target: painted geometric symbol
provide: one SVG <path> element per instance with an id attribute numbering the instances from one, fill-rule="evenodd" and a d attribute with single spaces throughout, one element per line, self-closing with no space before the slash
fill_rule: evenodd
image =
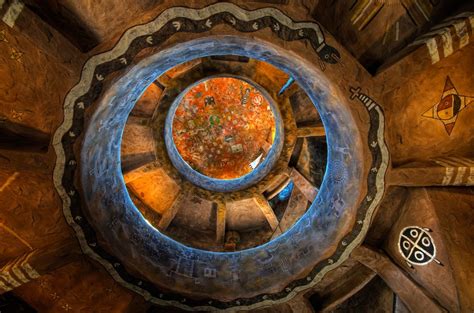
<path id="1" fill-rule="evenodd" d="M 435 258 L 436 254 L 436 247 L 432 238 L 429 232 L 432 231 L 427 228 L 423 228 L 415 226 L 404 227 L 400 233 L 399 242 L 399 252 L 408 263 L 410 267 L 413 265 L 425 265 L 433 261 L 439 264 L 442 263 Z"/>
<path id="2" fill-rule="evenodd" d="M 453 130 L 456 121 L 461 110 L 465 108 L 470 104 L 474 102 L 474 97 L 464 96 L 459 94 L 448 75 L 447 77 L 444 88 L 440 101 L 433 106 L 428 110 L 421 115 L 424 117 L 440 120 L 444 124 L 446 132 L 450 135 Z"/>
<path id="3" fill-rule="evenodd" d="M 257 95 L 252 98 L 252 103 L 257 106 L 261 105 L 262 104 L 264 100 L 262 96 L 261 95 Z"/>

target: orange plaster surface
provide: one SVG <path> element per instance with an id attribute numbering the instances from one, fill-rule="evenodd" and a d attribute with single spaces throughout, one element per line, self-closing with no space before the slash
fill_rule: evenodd
<path id="1" fill-rule="evenodd" d="M 176 111 L 173 123 L 173 139 L 178 151 L 184 160 L 195 170 L 210 177 L 220 179 L 232 179 L 240 177 L 252 171 L 253 167 L 250 164 L 260 157 L 259 163 L 255 161 L 254 165 L 262 162 L 273 142 L 275 134 L 275 120 L 268 101 L 255 87 L 240 79 L 228 77 L 217 77 L 205 81 L 191 88 L 181 101 Z"/>

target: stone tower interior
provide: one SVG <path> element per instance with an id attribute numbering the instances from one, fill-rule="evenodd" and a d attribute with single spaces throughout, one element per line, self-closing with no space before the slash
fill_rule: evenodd
<path id="1" fill-rule="evenodd" d="M 0 312 L 263 312 L 296 313 L 325 312 L 474 312 L 474 178 L 474 2 L 470 0 L 187 0 L 0 0 Z"/>

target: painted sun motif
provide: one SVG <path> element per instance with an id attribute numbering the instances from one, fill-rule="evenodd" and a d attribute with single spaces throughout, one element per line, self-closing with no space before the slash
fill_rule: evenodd
<path id="1" fill-rule="evenodd" d="M 424 117 L 440 120 L 444 125 L 446 131 L 449 136 L 452 132 L 459 114 L 461 110 L 465 109 L 468 105 L 474 102 L 474 97 L 460 95 L 453 84 L 451 80 L 448 75 L 446 80 L 443 92 L 440 101 L 433 106 L 428 110 L 421 115 Z"/>

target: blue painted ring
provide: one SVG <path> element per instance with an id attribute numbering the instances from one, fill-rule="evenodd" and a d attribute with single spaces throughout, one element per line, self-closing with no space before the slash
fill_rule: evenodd
<path id="1" fill-rule="evenodd" d="M 173 102 L 168 112 L 165 124 L 164 134 L 165 142 L 169 158 L 176 169 L 189 181 L 198 186 L 208 190 L 220 192 L 230 192 L 245 189 L 263 179 L 271 170 L 277 161 L 282 150 L 284 134 L 283 124 L 280 112 L 274 100 L 266 90 L 256 83 L 244 77 L 233 75 L 214 75 L 200 80 L 187 87 Z M 172 136 L 173 129 L 172 125 L 176 111 L 184 96 L 194 87 L 208 80 L 219 77 L 229 77 L 238 79 L 244 81 L 259 91 L 265 99 L 269 102 L 275 121 L 275 137 L 271 148 L 262 163 L 249 173 L 238 178 L 232 179 L 219 179 L 210 177 L 195 170 L 184 160 L 177 149 Z"/>
<path id="2" fill-rule="evenodd" d="M 252 298 L 264 293 L 276 293 L 299 277 L 304 277 L 314 268 L 314 274 L 329 270 L 326 265 L 315 266 L 334 253 L 334 247 L 353 222 L 360 203 L 366 162 L 361 148 L 362 136 L 349 105 L 338 89 L 312 62 L 275 44 L 254 37 L 230 36 L 209 36 L 175 44 L 145 58 L 133 66 L 104 91 L 89 121 L 82 145 L 80 161 L 82 194 L 91 225 L 115 259 L 120 261 L 123 266 L 159 286 L 185 292 L 196 297 L 231 300 L 237 298 Z M 289 73 L 308 95 L 320 113 L 327 134 L 328 150 L 328 163 L 325 176 L 317 196 L 305 214 L 284 234 L 261 246 L 237 252 L 219 253 L 190 248 L 168 237 L 149 224 L 133 203 L 127 191 L 120 167 L 120 145 L 124 126 L 136 100 L 157 77 L 173 66 L 196 58 L 223 54 L 241 55 L 267 62 Z M 170 271 L 181 261 L 196 264 L 201 272 L 206 265 L 216 270 L 217 276 L 206 280 L 205 288 L 188 277 L 181 275 L 169 275 Z M 343 259 L 339 251 L 334 260 Z M 115 272 L 111 264 L 107 269 Z M 134 290 L 143 290 L 138 287 L 133 286 Z M 341 248 L 344 252 L 350 245 Z M 265 274 L 270 270 L 274 275 Z"/>

